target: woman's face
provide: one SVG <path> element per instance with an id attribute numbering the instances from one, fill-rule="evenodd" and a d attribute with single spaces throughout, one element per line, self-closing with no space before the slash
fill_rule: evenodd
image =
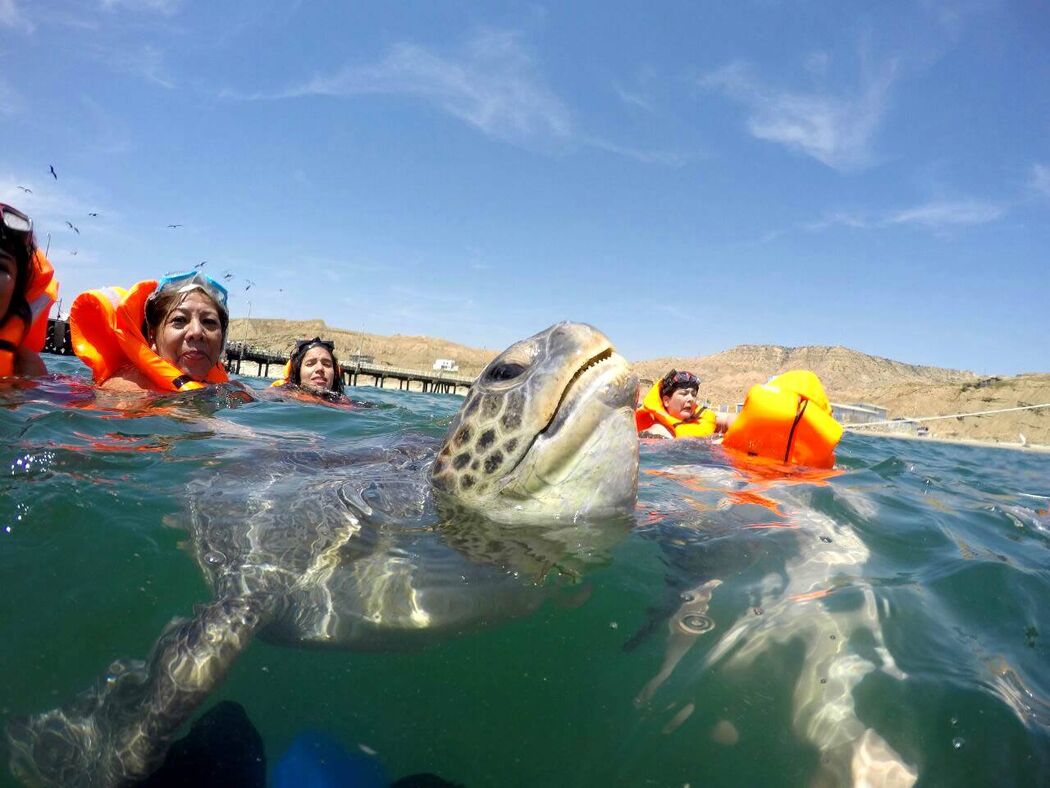
<path id="1" fill-rule="evenodd" d="M 0 324 L 5 319 L 9 311 L 17 282 L 17 263 L 14 257 L 4 250 L 0 248 Z"/>
<path id="2" fill-rule="evenodd" d="M 307 350 L 300 365 L 300 384 L 304 389 L 319 393 L 330 391 L 335 379 L 335 365 L 331 353 L 323 346 L 315 345 Z"/>
<path id="3" fill-rule="evenodd" d="M 693 416 L 696 409 L 698 390 L 690 388 L 678 388 L 670 396 L 664 396 L 662 400 L 665 410 L 674 418 L 681 420 L 688 420 Z"/>
<path id="4" fill-rule="evenodd" d="M 157 331 L 152 347 L 158 355 L 198 382 L 204 381 L 209 371 L 218 363 L 223 348 L 223 332 L 218 310 L 214 301 L 198 289 L 187 294 L 181 302 L 170 311 Z"/>

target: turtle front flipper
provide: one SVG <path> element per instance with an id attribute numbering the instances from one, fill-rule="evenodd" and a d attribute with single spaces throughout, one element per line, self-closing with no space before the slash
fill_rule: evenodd
<path id="1" fill-rule="evenodd" d="M 261 626 L 269 620 L 271 608 L 259 595 L 222 599 L 197 607 L 193 619 L 174 619 L 159 638 L 148 661 L 115 661 L 103 679 L 69 705 L 26 718 L 12 720 L 7 727 L 11 772 L 26 785 L 53 786 L 122 786 L 141 780 L 155 770 L 162 762 L 173 735 L 218 684 Z"/>

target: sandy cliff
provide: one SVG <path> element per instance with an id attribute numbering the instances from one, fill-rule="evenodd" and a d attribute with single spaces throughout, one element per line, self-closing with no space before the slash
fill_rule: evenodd
<path id="1" fill-rule="evenodd" d="M 669 357 L 633 362 L 634 371 L 643 379 L 654 380 L 671 368 L 695 371 L 703 379 L 702 396 L 713 404 L 741 402 L 750 386 L 788 369 L 811 369 L 820 376 L 833 402 L 870 402 L 888 409 L 890 418 L 944 415 L 1050 403 L 1050 373 L 982 379 L 971 372 L 903 363 L 842 347 L 811 346 L 794 348 L 766 345 L 741 345 L 710 356 Z M 437 358 L 456 359 L 462 375 L 476 376 L 498 351 L 474 348 L 431 337 L 376 335 L 333 328 L 318 320 L 296 321 L 239 318 L 231 321 L 230 338 L 286 354 L 296 339 L 318 335 L 334 340 L 341 359 L 358 353 L 374 357 L 377 363 L 428 370 Z M 1050 445 L 1050 408 L 972 418 L 929 421 L 930 436 L 1018 443 L 1022 434 L 1029 443 Z"/>

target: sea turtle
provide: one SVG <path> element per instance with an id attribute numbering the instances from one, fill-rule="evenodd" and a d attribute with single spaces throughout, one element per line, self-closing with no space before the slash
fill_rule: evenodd
<path id="1" fill-rule="evenodd" d="M 173 734 L 212 690 L 256 634 L 275 642 L 346 648 L 389 648 L 452 635 L 534 609 L 545 593 L 543 579 L 552 569 L 570 574 L 597 557 L 625 530 L 637 495 L 638 448 L 632 413 L 637 381 L 604 335 L 587 325 L 561 322 L 510 347 L 487 366 L 471 389 L 439 449 L 436 440 L 410 436 L 362 441 L 348 456 L 301 451 L 268 458 L 263 451 L 227 461 L 211 479 L 190 485 L 190 546 L 214 593 L 213 601 L 196 607 L 194 618 L 173 620 L 159 638 L 148 661 L 116 661 L 98 686 L 67 706 L 8 724 L 12 771 L 27 783 L 65 786 L 126 784 L 149 774 L 162 760 Z"/>

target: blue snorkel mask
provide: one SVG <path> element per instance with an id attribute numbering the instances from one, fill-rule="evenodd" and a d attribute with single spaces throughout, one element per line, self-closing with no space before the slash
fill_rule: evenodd
<path id="1" fill-rule="evenodd" d="M 197 289 L 201 290 L 214 300 L 216 304 L 223 313 L 228 315 L 228 308 L 227 304 L 228 292 L 224 286 L 210 277 L 197 271 L 192 271 L 166 276 L 159 280 L 156 289 L 147 300 L 147 304 L 164 292 L 170 292 L 187 293 Z"/>

